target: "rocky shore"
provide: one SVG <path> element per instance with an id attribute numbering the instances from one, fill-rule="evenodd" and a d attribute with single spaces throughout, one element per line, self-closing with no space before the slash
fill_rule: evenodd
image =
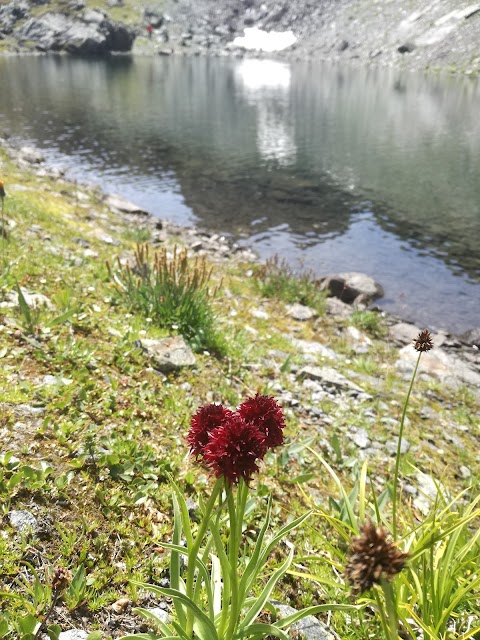
<path id="1" fill-rule="evenodd" d="M 401 3 L 384 0 L 336 0 L 280 2 L 276 0 L 224 0 L 218 3 L 211 0 L 167 0 L 163 3 L 152 1 L 137 5 L 128 0 L 109 0 L 94 10 L 88 8 L 83 0 L 62 3 L 57 0 L 12 0 L 0 8 L 0 48 L 4 51 L 29 52 L 62 52 L 80 55 L 100 55 L 123 52 L 154 55 L 184 54 L 188 55 L 279 56 L 286 59 L 324 59 L 342 62 L 377 64 L 409 69 L 439 69 L 475 75 L 480 69 L 480 4 L 466 1 L 459 4 L 453 0 L 435 0 L 427 5 L 419 0 L 409 4 L 408 9 Z M 281 51 L 248 50 L 240 43 L 246 28 L 264 34 L 289 34 L 290 45 Z"/>
<path id="2" fill-rule="evenodd" d="M 381 316 L 388 329 L 388 340 L 402 347 L 397 364 L 398 370 L 408 377 L 412 373 L 415 360 L 415 352 L 410 353 L 408 348 L 421 328 L 374 306 L 376 300 L 385 294 L 382 285 L 366 274 L 351 272 L 326 275 L 318 280 L 318 287 L 328 293 L 327 313 L 334 317 L 346 319 L 356 310 L 372 309 Z M 207 256 L 210 261 L 223 264 L 233 261 L 258 262 L 258 257 L 250 250 L 241 246 L 227 236 L 211 232 L 207 229 L 180 226 L 168 221 L 160 220 L 141 208 L 119 196 L 105 194 L 102 201 L 125 224 L 150 229 L 154 245 L 165 243 L 168 238 L 175 237 L 194 254 Z M 465 384 L 477 389 L 480 399 L 480 327 L 475 327 L 459 336 L 440 329 L 435 335 L 436 350 L 423 358 L 421 371 L 453 387 Z M 7 140 L 0 138 L 0 145 L 21 168 L 33 170 L 38 176 L 64 180 L 61 170 L 47 168 L 41 151 L 33 147 L 16 148 L 8 144 Z M 309 320 L 316 316 L 312 311 L 298 306 L 287 314 L 298 321 Z M 353 331 L 351 335 L 357 353 L 367 353 L 369 342 L 359 333 Z M 82 197 L 87 198 L 88 190 Z M 307 344 L 306 353 L 310 352 Z"/>

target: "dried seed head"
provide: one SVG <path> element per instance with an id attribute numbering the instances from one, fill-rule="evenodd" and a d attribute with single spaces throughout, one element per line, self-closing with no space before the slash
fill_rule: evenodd
<path id="1" fill-rule="evenodd" d="M 352 588 L 353 594 L 360 594 L 366 591 L 376 584 L 380 583 L 381 579 L 390 580 L 404 569 L 409 554 L 403 552 L 389 539 L 387 531 L 384 527 L 376 527 L 371 521 L 367 521 L 361 528 L 361 535 L 353 539 L 349 552 L 349 560 L 345 570 L 345 575 Z"/>
<path id="2" fill-rule="evenodd" d="M 421 352 L 425 352 L 431 350 L 434 346 L 432 339 L 432 335 L 427 328 L 419 333 L 417 337 L 414 341 L 414 347 L 416 351 Z"/>
<path id="3" fill-rule="evenodd" d="M 67 588 L 72 580 L 72 576 L 69 570 L 63 567 L 59 566 L 55 568 L 51 583 L 52 589 L 56 591 L 61 591 Z"/>
<path id="4" fill-rule="evenodd" d="M 0 182 L 0 198 L 4 198 L 6 194 L 4 188 L 4 183 L 1 179 Z"/>

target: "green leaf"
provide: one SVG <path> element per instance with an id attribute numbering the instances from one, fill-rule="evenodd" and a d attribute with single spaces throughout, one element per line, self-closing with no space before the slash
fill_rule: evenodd
<path id="1" fill-rule="evenodd" d="M 363 609 L 366 605 L 350 605 L 346 604 L 328 603 L 330 604 L 315 605 L 298 611 L 275 622 L 273 626 L 281 629 L 288 628 L 297 621 L 311 615 L 333 611 L 340 611 L 352 613 L 355 613 Z"/>
<path id="2" fill-rule="evenodd" d="M 77 314 L 77 309 L 70 309 L 64 313 L 45 324 L 45 326 L 51 328 L 58 325 L 63 323 L 70 319 L 76 312 Z"/>
<path id="3" fill-rule="evenodd" d="M 60 632 L 61 632 L 61 628 L 58 624 L 53 624 L 48 626 L 47 633 L 48 635 L 50 640 L 58 640 Z"/>
<path id="4" fill-rule="evenodd" d="M 282 640 L 289 640 L 289 636 L 284 632 L 274 625 L 259 623 L 255 623 L 243 628 L 234 636 L 235 640 L 246 637 L 252 640 L 258 639 L 262 639 L 270 635 L 274 635 Z"/>
<path id="5" fill-rule="evenodd" d="M 197 605 L 193 601 L 180 591 L 169 588 L 164 588 L 135 581 L 131 582 L 141 588 L 159 595 L 170 597 L 174 602 L 177 601 L 191 611 L 194 617 L 194 629 L 197 637 L 201 640 L 218 640 L 218 635 L 213 623 Z"/>
<path id="6" fill-rule="evenodd" d="M 36 617 L 32 615 L 28 615 L 18 620 L 18 625 L 22 633 L 26 635 L 34 633 L 38 623 L 40 624 Z"/>
<path id="7" fill-rule="evenodd" d="M 145 619 L 152 623 L 161 631 L 163 635 L 167 637 L 172 635 L 172 631 L 168 625 L 152 612 L 143 608 L 134 608 L 133 611 L 138 614 Z"/>
<path id="8" fill-rule="evenodd" d="M 293 555 L 294 551 L 292 546 L 286 559 L 283 563 L 272 575 L 265 586 L 262 592 L 246 615 L 240 627 L 242 630 L 246 625 L 250 625 L 255 619 L 262 609 L 265 603 L 270 597 L 277 583 L 286 572 L 290 566 L 293 560 Z"/>

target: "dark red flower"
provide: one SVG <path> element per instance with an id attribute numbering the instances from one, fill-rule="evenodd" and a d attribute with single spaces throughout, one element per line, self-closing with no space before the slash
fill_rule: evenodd
<path id="1" fill-rule="evenodd" d="M 256 396 L 245 400 L 239 407 L 238 412 L 245 421 L 245 422 L 254 424 L 265 436 L 265 441 L 267 448 L 272 448 L 283 444 L 283 429 L 285 426 L 284 416 L 281 408 L 273 397 L 256 394 Z"/>
<path id="2" fill-rule="evenodd" d="M 233 412 L 227 409 L 220 404 L 209 404 L 199 408 L 195 414 L 191 417 L 191 426 L 187 437 L 190 447 L 192 456 L 198 457 L 204 455 L 204 450 L 209 441 L 210 436 L 213 431 L 221 426 L 226 419 L 230 419 L 234 415 Z"/>
<path id="3" fill-rule="evenodd" d="M 242 476 L 248 484 L 253 473 L 259 470 L 256 461 L 263 458 L 267 450 L 265 437 L 254 424 L 245 422 L 239 414 L 234 414 L 220 426 L 220 427 L 211 432 L 210 439 L 203 452 L 205 462 L 215 473 L 216 477 L 224 477 L 231 484 L 236 484 Z"/>
<path id="4" fill-rule="evenodd" d="M 419 352 L 426 352 L 430 350 L 434 347 L 432 335 L 428 329 L 423 330 L 419 332 L 419 333 L 415 340 L 413 341 L 415 350 Z"/>

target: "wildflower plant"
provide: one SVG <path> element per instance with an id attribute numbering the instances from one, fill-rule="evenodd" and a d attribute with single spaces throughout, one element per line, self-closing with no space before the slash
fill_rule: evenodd
<path id="1" fill-rule="evenodd" d="M 294 547 L 285 537 L 303 524 L 309 516 L 308 512 L 285 525 L 275 532 L 269 532 L 273 498 L 268 499 L 266 515 L 255 542 L 249 543 L 242 534 L 251 484 L 267 451 L 282 445 L 285 422 L 282 410 L 273 397 L 257 395 L 243 402 L 235 412 L 215 403 L 203 406 L 193 415 L 188 438 L 191 454 L 197 462 L 205 465 L 216 478 L 210 497 L 202 506 L 202 514 L 195 533 L 183 494 L 177 484 L 171 479 L 174 514 L 174 526 L 172 543 L 160 543 L 170 550 L 170 587 L 162 587 L 135 582 L 136 586 L 173 600 L 176 618 L 166 623 L 145 609 L 135 610 L 157 627 L 161 635 L 143 634 L 127 636 L 123 640 L 166 638 L 170 640 L 223 640 L 258 639 L 272 636 L 289 640 L 285 630 L 303 617 L 334 609 L 357 610 L 357 605 L 325 604 L 309 607 L 272 623 L 260 622 L 256 619 L 265 610 L 275 611 L 269 601 L 275 588 L 293 563 Z M 281 564 L 272 570 L 269 579 L 258 588 L 258 583 L 271 554 L 284 541 L 286 557 Z M 182 574 L 181 556 L 186 557 L 186 573 Z M 257 596 L 251 596 L 255 585 Z"/>
<path id="2" fill-rule="evenodd" d="M 437 497 L 428 513 L 420 521 L 411 508 L 399 508 L 399 473 L 402 441 L 410 398 L 422 354 L 433 348 L 432 336 L 427 329 L 419 333 L 413 344 L 418 356 L 402 411 L 392 484 L 377 494 L 366 460 L 356 474 L 354 486 L 348 491 L 331 465 L 314 450 L 310 450 L 335 483 L 341 498 L 330 503 L 336 508 L 317 511 L 340 537 L 340 545 L 325 539 L 326 557 L 339 576 L 343 570 L 345 582 L 337 581 L 337 589 L 343 591 L 343 596 L 353 596 L 359 604 L 371 607 L 377 614 L 383 640 L 422 637 L 426 640 L 468 639 L 480 634 L 480 626 L 471 621 L 480 619 L 480 576 L 478 570 L 478 555 L 480 551 L 480 530 L 473 525 L 480 519 L 480 496 L 467 501 L 467 489 L 451 499 L 437 483 Z M 294 575 L 322 582 L 321 577 L 295 570 Z"/>

